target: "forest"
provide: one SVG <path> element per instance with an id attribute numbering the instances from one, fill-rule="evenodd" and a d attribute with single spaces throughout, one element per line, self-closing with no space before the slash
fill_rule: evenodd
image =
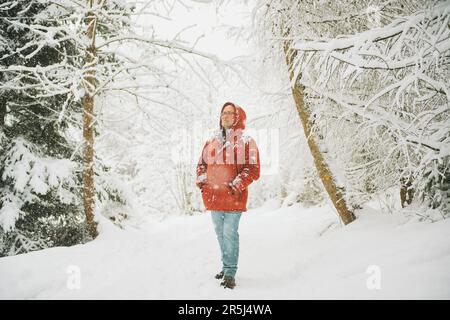
<path id="1" fill-rule="evenodd" d="M 450 0 L 0 0 L 0 299 L 117 299 L 336 299 L 450 299 L 450 69 Z M 234 294 L 217 287 L 212 276 L 223 265 L 226 274 L 221 285 L 227 287 L 227 257 L 213 212 L 241 212 L 239 265 Z M 238 130 L 237 139 L 242 142 L 244 164 L 217 164 L 217 158 L 229 160 L 240 146 L 229 142 L 229 130 Z M 187 281 L 183 289 L 175 289 L 180 281 Z"/>

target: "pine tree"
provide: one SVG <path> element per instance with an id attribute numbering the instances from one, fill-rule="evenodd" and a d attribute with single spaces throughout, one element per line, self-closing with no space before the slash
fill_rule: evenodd
<path id="1" fill-rule="evenodd" d="M 111 51 L 97 55 L 95 67 L 85 60 L 89 45 L 86 39 L 86 5 L 73 2 L 33 1 L 5 1 L 1 6 L 0 55 L 0 144 L 1 148 L 0 181 L 0 234 L 2 241 L 0 255 L 15 254 L 52 246 L 66 246 L 88 241 L 96 235 L 86 218 L 83 173 L 83 151 L 86 144 L 82 137 L 83 117 L 82 98 L 87 90 L 93 69 L 99 74 L 93 83 L 101 87 L 114 81 L 113 76 L 122 69 L 122 64 Z M 98 178 L 95 185 L 93 180 L 89 187 L 92 193 L 91 203 L 100 202 L 125 202 L 117 187 L 111 182 L 109 170 L 95 154 L 91 154 L 91 176 Z M 99 37 L 105 38 L 115 36 L 126 31 L 127 19 L 125 18 L 127 10 L 120 1 L 103 2 L 96 8 L 104 18 L 95 30 Z M 98 121 L 92 108 L 92 122 L 90 127 L 92 138 L 99 133 L 93 123 Z M 101 96 L 103 91 L 95 88 L 91 96 Z"/>
<path id="2" fill-rule="evenodd" d="M 0 236 L 2 240 L 0 255 L 15 254 L 51 246 L 72 245 L 86 240 L 80 190 L 81 176 L 79 170 L 82 158 L 75 152 L 77 146 L 71 142 L 71 132 L 79 130 L 80 105 L 70 92 L 49 94 L 42 85 L 42 74 L 36 74 L 39 70 L 65 63 L 76 67 L 80 66 L 76 53 L 77 49 L 71 41 L 60 41 L 56 47 L 50 43 L 41 48 L 37 47 L 46 33 L 38 34 L 30 31 L 27 25 L 38 24 L 48 33 L 62 23 L 57 17 L 49 17 L 46 4 L 34 1 L 11 1 L 2 3 L 0 24 L 0 39 L 4 45 L 0 46 L 0 115 L 1 152 L 0 157 Z M 56 71 L 52 78 L 46 79 L 49 83 L 59 81 Z M 55 38 L 62 36 L 57 34 Z"/>

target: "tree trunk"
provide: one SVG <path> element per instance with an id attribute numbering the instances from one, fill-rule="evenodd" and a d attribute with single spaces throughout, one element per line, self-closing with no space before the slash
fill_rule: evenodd
<path id="1" fill-rule="evenodd" d="M 96 58 L 95 35 L 97 19 L 93 11 L 89 11 L 86 18 L 87 24 L 87 36 L 91 44 L 87 49 L 85 59 L 84 85 L 85 89 L 85 93 L 82 100 L 83 112 L 83 136 L 84 140 L 83 157 L 83 184 L 84 207 L 89 234 L 94 238 L 98 235 L 96 222 L 94 220 L 94 198 L 95 194 L 93 162 L 94 164 L 94 130 L 93 126 L 94 114 L 94 93 L 96 88 L 95 71 Z M 89 9 L 92 9 L 93 4 L 93 0 L 88 0 Z"/>
<path id="2" fill-rule="evenodd" d="M 311 132 L 310 114 L 305 105 L 303 99 L 303 87 L 295 81 L 294 85 L 291 89 L 295 102 L 296 106 L 312 156 L 320 178 L 331 200 L 344 224 L 347 224 L 355 220 L 355 215 L 348 209 L 343 195 L 337 187 L 335 180 L 322 154 L 319 149 L 317 144 Z M 294 76 L 294 70 L 293 65 L 297 52 L 290 49 L 290 42 L 284 42 L 284 52 L 286 61 L 289 71 L 289 77 L 292 83 Z"/>
<path id="3" fill-rule="evenodd" d="M 401 203 L 402 208 L 403 208 L 412 203 L 414 190 L 411 188 L 412 184 L 412 178 L 410 177 L 406 179 L 401 179 L 400 197 Z"/>
<path id="4" fill-rule="evenodd" d="M 0 129 L 1 127 L 2 129 L 5 124 L 6 110 L 6 103 L 0 103 Z"/>

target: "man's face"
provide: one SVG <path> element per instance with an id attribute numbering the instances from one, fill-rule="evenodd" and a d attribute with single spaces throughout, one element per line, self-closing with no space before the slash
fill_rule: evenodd
<path id="1" fill-rule="evenodd" d="M 234 107 L 230 105 L 227 105 L 223 110 L 221 116 L 221 123 L 224 128 L 229 129 L 231 128 L 234 123 L 236 117 Z"/>

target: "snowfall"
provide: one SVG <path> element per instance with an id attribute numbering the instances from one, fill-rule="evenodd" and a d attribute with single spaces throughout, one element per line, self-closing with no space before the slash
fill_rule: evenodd
<path id="1" fill-rule="evenodd" d="M 209 212 L 190 216 L 172 216 L 159 221 L 150 219 L 138 228 L 120 229 L 105 219 L 99 223 L 100 235 L 93 241 L 82 245 L 52 248 L 0 259 L 0 299 L 263 299 L 450 299 L 450 219 L 441 219 L 435 222 L 425 221 L 400 213 L 382 213 L 375 203 L 367 203 L 357 214 L 359 219 L 348 225 L 342 225 L 332 207 L 327 204 L 311 207 L 305 207 L 297 203 L 291 206 L 281 206 L 275 201 L 268 201 L 263 206 L 243 213 L 239 227 L 240 241 L 239 267 L 236 277 L 237 285 L 234 290 L 222 288 L 214 277 L 221 267 L 218 244 L 214 232 Z"/>

